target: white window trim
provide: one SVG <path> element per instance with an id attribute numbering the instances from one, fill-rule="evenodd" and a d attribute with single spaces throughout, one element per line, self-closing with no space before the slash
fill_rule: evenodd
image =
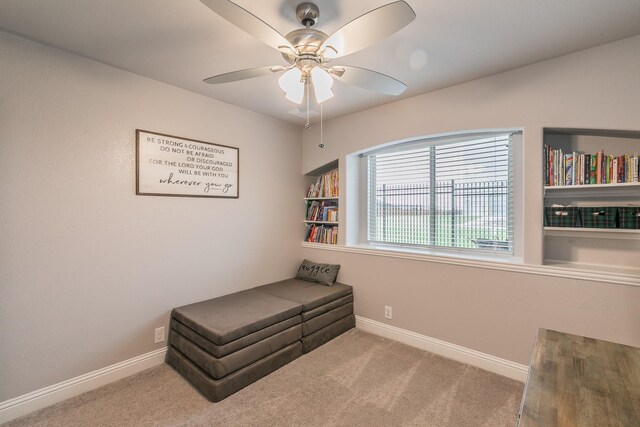
<path id="1" fill-rule="evenodd" d="M 523 263 L 523 204 L 524 198 L 523 171 L 524 167 L 523 152 L 523 128 L 497 128 L 490 129 L 450 132 L 404 139 L 365 149 L 346 156 L 346 169 L 342 174 L 345 178 L 349 190 L 345 202 L 346 236 L 342 238 L 341 242 L 345 247 L 364 248 L 371 251 L 390 251 L 394 253 L 420 254 L 426 256 L 439 256 L 456 259 L 485 260 L 501 263 Z M 513 210 L 513 254 L 488 253 L 480 251 L 459 250 L 455 248 L 425 247 L 414 247 L 395 245 L 391 248 L 384 245 L 368 243 L 366 231 L 367 227 L 367 198 L 366 189 L 367 183 L 366 154 L 393 150 L 395 145 L 412 143 L 423 144 L 428 140 L 436 143 L 440 141 L 467 140 L 506 134 L 513 133 L 514 137 L 512 150 L 514 182 L 512 184 Z"/>

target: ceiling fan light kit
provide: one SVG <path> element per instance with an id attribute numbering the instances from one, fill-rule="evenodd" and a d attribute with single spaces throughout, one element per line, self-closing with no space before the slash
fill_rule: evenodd
<path id="1" fill-rule="evenodd" d="M 315 4 L 307 2 L 299 4 L 296 9 L 296 17 L 303 28 L 292 31 L 284 36 L 259 18 L 230 0 L 200 0 L 203 4 L 228 21 L 272 47 L 280 51 L 289 66 L 269 66 L 236 71 L 213 76 L 203 81 L 212 84 L 219 84 L 284 72 L 279 79 L 279 86 L 284 92 L 287 99 L 297 104 L 301 103 L 307 95 L 307 102 L 312 88 L 316 101 L 320 104 L 333 97 L 332 87 L 334 78 L 365 89 L 388 95 L 399 95 L 406 89 L 406 85 L 391 77 L 369 69 L 347 66 L 328 66 L 331 60 L 345 56 L 365 48 L 387 37 L 403 28 L 415 19 L 415 13 L 405 1 L 397 1 L 377 8 L 351 21 L 330 36 L 311 27 L 317 24 L 320 14 L 319 8 Z"/>
<path id="2" fill-rule="evenodd" d="M 314 89 L 314 93 L 316 100 L 319 104 L 334 96 L 331 90 L 333 83 L 333 79 L 329 73 L 323 69 L 319 67 L 314 67 L 311 71 L 311 79 L 312 85 Z"/>
<path id="3" fill-rule="evenodd" d="M 304 95 L 304 85 L 300 85 L 302 78 L 302 73 L 300 69 L 296 68 L 292 68 L 283 74 L 279 79 L 279 85 L 281 89 L 285 92 L 286 99 L 298 104 L 302 102 Z"/>

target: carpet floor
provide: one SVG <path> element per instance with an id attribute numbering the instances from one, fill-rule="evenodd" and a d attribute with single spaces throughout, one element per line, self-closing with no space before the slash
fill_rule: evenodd
<path id="1" fill-rule="evenodd" d="M 220 402 L 210 403 L 168 365 L 160 365 L 9 422 L 5 426 L 342 426 L 511 427 L 515 425 L 523 384 L 518 382 L 353 328 L 339 337 Z"/>

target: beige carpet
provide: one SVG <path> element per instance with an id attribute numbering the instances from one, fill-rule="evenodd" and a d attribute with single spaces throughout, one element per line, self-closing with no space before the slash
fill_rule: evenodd
<path id="1" fill-rule="evenodd" d="M 414 426 L 487 427 L 514 426 L 523 384 L 389 340 L 353 329 L 331 342 L 298 359 L 219 403 L 210 403 L 167 365 L 158 366 L 10 422 L 6 426 L 354 426 Z"/>

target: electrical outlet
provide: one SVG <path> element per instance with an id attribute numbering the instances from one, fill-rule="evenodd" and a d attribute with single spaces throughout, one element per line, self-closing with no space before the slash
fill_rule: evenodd
<path id="1" fill-rule="evenodd" d="M 384 314 L 386 319 L 392 319 L 392 307 L 388 306 L 385 306 L 385 310 Z"/>
<path id="2" fill-rule="evenodd" d="M 156 328 L 155 331 L 155 343 L 160 343 L 164 341 L 165 339 L 165 328 L 163 325 L 162 327 Z"/>

